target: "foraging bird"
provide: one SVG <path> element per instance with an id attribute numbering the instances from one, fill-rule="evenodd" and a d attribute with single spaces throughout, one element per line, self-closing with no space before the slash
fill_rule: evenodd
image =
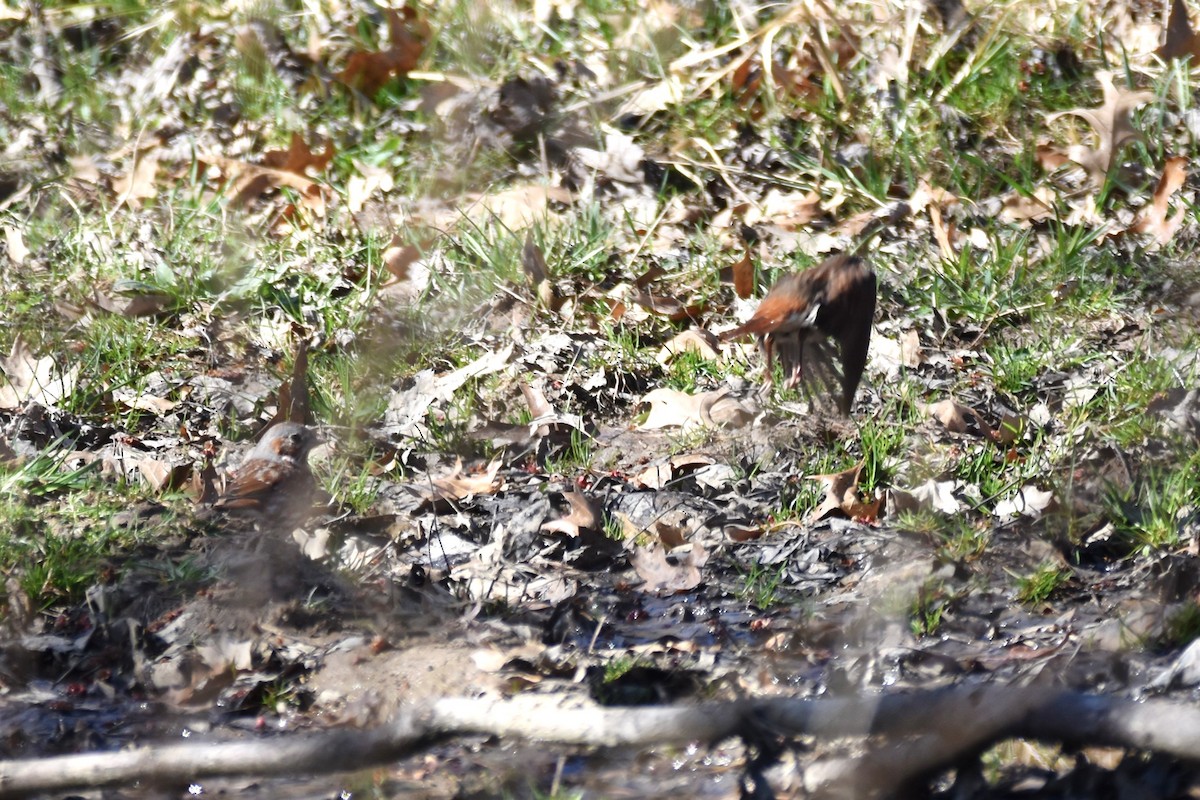
<path id="1" fill-rule="evenodd" d="M 838 402 L 839 411 L 844 415 L 849 414 L 858 385 L 865 367 L 876 300 L 876 276 L 862 258 L 849 255 L 835 255 L 809 270 L 782 276 L 763 299 L 753 316 L 745 323 L 721 335 L 721 341 L 730 341 L 751 334 L 756 336 L 766 363 L 766 383 L 771 383 L 776 345 L 780 347 L 781 362 L 787 374 L 785 386 L 791 388 L 803 379 L 803 352 L 806 339 L 815 332 L 835 339 L 840 347 L 842 395 Z"/>
<path id="2" fill-rule="evenodd" d="M 315 480 L 307 461 L 309 453 L 320 441 L 314 431 L 298 423 L 284 422 L 271 427 L 245 458 L 224 493 L 215 503 L 215 508 L 252 519 L 261 528 L 290 532 L 307 521 L 312 509 Z"/>

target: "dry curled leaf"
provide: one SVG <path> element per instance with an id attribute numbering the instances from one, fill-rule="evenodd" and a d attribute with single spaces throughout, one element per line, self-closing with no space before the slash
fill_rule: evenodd
<path id="1" fill-rule="evenodd" d="M 0 409 L 13 410 L 21 408 L 28 402 L 33 402 L 52 408 L 73 392 L 78 369 L 78 365 L 64 370 L 59 368 L 52 356 L 35 357 L 27 343 L 19 336 L 14 340 L 9 356 L 0 360 Z"/>
<path id="2" fill-rule="evenodd" d="M 321 154 L 314 154 L 305 146 L 303 150 L 308 156 L 302 155 L 298 149 L 294 156 L 289 156 L 297 140 L 293 136 L 293 147 L 286 151 L 275 151 L 270 162 L 282 165 L 253 164 L 216 155 L 209 155 L 198 159 L 204 164 L 218 167 L 226 184 L 225 193 L 233 206 L 241 208 L 255 202 L 268 192 L 276 189 L 285 188 L 293 190 L 298 196 L 296 204 L 288 204 L 283 213 L 286 218 L 293 218 L 300 212 L 311 217 L 320 218 L 325 215 L 326 207 L 325 192 L 322 186 L 306 176 L 307 168 L 327 165 L 333 154 L 333 144 L 327 144 Z"/>
<path id="3" fill-rule="evenodd" d="M 742 258 L 732 266 L 732 275 L 735 292 L 737 296 L 743 299 L 751 297 L 754 293 L 754 268 L 749 249 Z"/>
<path id="4" fill-rule="evenodd" d="M 158 315 L 170 307 L 176 301 L 169 293 L 156 291 L 138 282 L 118 282 L 111 287 L 111 291 L 94 288 L 90 299 L 84 301 L 103 311 L 130 318 L 134 318 Z"/>
<path id="5" fill-rule="evenodd" d="M 739 542 L 753 541 L 760 538 L 766 531 L 760 526 L 754 526 L 734 524 L 725 525 L 724 532 L 732 541 Z"/>
<path id="6" fill-rule="evenodd" d="M 678 299 L 644 290 L 636 290 L 631 294 L 630 299 L 639 306 L 656 315 L 663 316 L 672 321 L 681 321 L 685 319 L 695 319 L 704 311 L 705 307 L 704 303 L 686 305 Z"/>
<path id="7" fill-rule="evenodd" d="M 701 426 L 738 428 L 750 423 L 758 411 L 749 402 L 732 397 L 726 389 L 690 395 L 685 392 L 664 387 L 651 391 L 642 398 L 642 402 L 651 404 L 650 414 L 639 429 L 648 430 L 669 427 L 681 427 L 686 430 Z"/>
<path id="8" fill-rule="evenodd" d="M 706 330 L 697 328 L 691 328 L 678 334 L 665 344 L 656 355 L 656 360 L 661 364 L 666 364 L 682 353 L 691 352 L 695 353 L 707 360 L 720 361 L 720 346 L 718 336 Z"/>
<path id="9" fill-rule="evenodd" d="M 797 231 L 823 216 L 825 212 L 821 204 L 821 196 L 815 191 L 800 193 L 783 193 L 776 189 L 771 189 L 761 202 L 761 218 L 763 222 L 773 225 L 785 231 Z M 753 218 L 748 215 L 747 223 L 751 223 Z"/>
<path id="10" fill-rule="evenodd" d="M 543 307 L 552 309 L 556 308 L 556 299 L 553 286 L 550 281 L 548 269 L 542 249 L 535 243 L 531 231 L 527 231 L 522 251 L 521 262 L 530 283 Z"/>
<path id="11" fill-rule="evenodd" d="M 1015 192 L 1011 192 L 1004 196 L 1000 215 L 1003 220 L 1011 222 L 1039 221 L 1053 218 L 1056 214 L 1054 208 L 1056 200 L 1055 193 L 1048 187 L 1042 186 L 1035 189 L 1033 193 L 1028 195 Z"/>
<path id="12" fill-rule="evenodd" d="M 1006 518 L 1012 518 L 1023 516 L 1036 519 L 1047 513 L 1054 511 L 1058 505 L 1053 492 L 1042 490 L 1031 484 L 1026 484 L 1011 496 L 1000 501 L 995 506 L 994 513 L 997 517 Z"/>
<path id="13" fill-rule="evenodd" d="M 1133 126 L 1132 112 L 1140 105 L 1154 99 L 1154 93 L 1145 91 L 1134 91 L 1114 86 L 1112 72 L 1098 71 L 1095 75 L 1103 90 L 1104 103 L 1098 108 L 1077 108 L 1047 115 L 1047 123 L 1068 115 L 1079 116 L 1088 122 L 1097 134 L 1097 144 L 1094 148 L 1081 145 L 1074 145 L 1068 148 L 1068 156 L 1086 170 L 1093 183 L 1097 186 L 1102 185 L 1105 178 L 1116 162 L 1118 152 L 1126 144 L 1140 138 L 1140 134 Z"/>
<path id="14" fill-rule="evenodd" d="M 927 413 L 934 419 L 943 424 L 947 430 L 953 433 L 969 433 L 993 440 L 998 441 L 999 437 L 977 412 L 951 399 L 947 399 L 926 406 Z"/>
<path id="15" fill-rule="evenodd" d="M 135 156 L 135 162 L 129 173 L 114 180 L 113 189 L 117 196 L 117 205 L 125 204 L 135 209 L 140 208 L 142 201 L 154 197 L 157 193 L 155 182 L 158 163 L 158 154 L 152 150 Z"/>
<path id="16" fill-rule="evenodd" d="M 288 150 L 274 150 L 265 152 L 262 159 L 262 165 L 269 168 L 281 170 L 300 175 L 308 174 L 310 168 L 315 173 L 323 172 L 335 154 L 334 146 L 328 142 L 324 143 L 322 151 L 318 154 L 312 150 L 298 133 L 293 133 Z"/>
<path id="17" fill-rule="evenodd" d="M 599 531 L 603 525 L 603 513 L 599 506 L 581 491 L 569 491 L 562 494 L 572 508 L 567 516 L 557 520 L 552 520 L 543 524 L 541 530 L 549 532 L 558 532 L 570 536 L 577 536 L 586 531 Z"/>
<path id="18" fill-rule="evenodd" d="M 342 82 L 359 89 L 367 95 L 372 97 L 388 82 L 394 78 L 404 76 L 416 66 L 431 35 L 429 24 L 419 17 L 416 9 L 406 6 L 400 10 L 390 9 L 386 11 L 389 35 L 389 46 L 385 49 L 373 52 L 359 51 L 352 54 L 338 77 Z"/>
<path id="19" fill-rule="evenodd" d="M 160 459 L 146 458 L 137 460 L 136 465 L 141 476 L 153 491 L 173 490 L 180 489 L 191 482 L 193 474 L 193 465 L 189 463 L 180 463 L 174 464 Z"/>
<path id="20" fill-rule="evenodd" d="M 399 281 L 406 281 L 409 277 L 409 267 L 421 258 L 421 249 L 415 245 L 404 243 L 398 234 L 394 234 L 392 240 L 382 254 L 382 261 L 390 273 Z"/>
<path id="21" fill-rule="evenodd" d="M 873 523 L 878 517 L 882 501 L 878 499 L 865 503 L 858 492 L 858 483 L 864 464 L 861 462 L 838 473 L 811 475 L 805 477 L 810 480 L 819 481 L 824 484 L 825 496 L 820 505 L 810 514 L 808 522 L 811 524 L 839 512 L 851 519 Z"/>
<path id="22" fill-rule="evenodd" d="M 553 204 L 569 204 L 573 198 L 571 192 L 561 187 L 534 185 L 523 185 L 488 194 L 475 194 L 461 197 L 450 207 L 433 208 L 424 212 L 413 214 L 412 222 L 421 223 L 438 230 L 448 231 L 465 219 L 470 224 L 481 226 L 493 222 L 510 231 L 523 230 L 546 218 Z"/>
<path id="23" fill-rule="evenodd" d="M 965 507 L 955 494 L 959 487 L 957 481 L 937 481 L 931 479 L 911 490 L 889 489 L 887 493 L 887 508 L 889 516 L 909 511 L 931 510 L 947 514 L 957 513 Z"/>
<path id="24" fill-rule="evenodd" d="M 1056 145 L 1048 143 L 1038 144 L 1035 151 L 1035 160 L 1044 172 L 1052 172 L 1067 164 L 1071 163 L 1071 159 L 1064 149 Z"/>
<path id="25" fill-rule="evenodd" d="M 277 411 L 271 422 L 263 430 L 277 423 L 287 421 L 303 424 L 310 424 L 314 421 L 309 402 L 308 377 L 308 341 L 302 339 L 298 344 L 290 379 L 282 383 L 278 391 Z"/>
<path id="26" fill-rule="evenodd" d="M 388 193 L 394 188 L 394 179 L 390 170 L 372 166 L 354 159 L 352 162 L 359 175 L 353 176 L 347 181 L 347 207 L 351 214 L 357 214 L 362 211 L 370 197 L 377 192 Z"/>
<path id="27" fill-rule="evenodd" d="M 664 549 L 657 544 L 647 548 L 637 548 L 629 556 L 631 566 L 645 582 L 647 590 L 673 593 L 689 591 L 699 585 L 702 579 L 701 568 L 707 561 L 707 553 L 699 543 L 694 543 L 691 550 L 676 564 L 672 564 L 667 558 Z"/>
<path id="28" fill-rule="evenodd" d="M 428 484 L 418 486 L 419 490 L 430 500 L 439 501 L 458 501 L 477 494 L 492 494 L 503 488 L 504 480 L 498 474 L 501 463 L 499 459 L 492 462 L 481 472 L 472 474 L 464 473 L 461 457 L 447 476 L 432 479 Z"/>
<path id="29" fill-rule="evenodd" d="M 653 464 L 631 477 L 631 483 L 639 488 L 648 489 L 663 489 L 673 481 L 702 467 L 716 463 L 711 457 L 701 455 L 686 454 L 673 456 Z"/>
<path id="30" fill-rule="evenodd" d="M 20 266 L 24 261 L 30 252 L 26 246 L 23 239 L 22 232 L 17 228 L 9 226 L 4 226 L 1 230 L 3 230 L 8 259 L 15 265 Z"/>
<path id="31" fill-rule="evenodd" d="M 1129 230 L 1135 233 L 1151 233 L 1159 245 L 1169 242 L 1182 223 L 1187 209 L 1181 205 L 1176 211 L 1174 215 L 1168 216 L 1168 207 L 1171 196 L 1186 182 L 1188 158 L 1181 156 L 1167 158 L 1163 173 L 1154 191 L 1152 202 L 1142 210 Z"/>

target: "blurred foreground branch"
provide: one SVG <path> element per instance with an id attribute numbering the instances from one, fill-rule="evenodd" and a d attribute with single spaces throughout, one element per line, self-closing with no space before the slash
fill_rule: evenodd
<path id="1" fill-rule="evenodd" d="M 119 751 L 0 763 L 0 798 L 33 792 L 139 783 L 143 785 L 188 784 L 211 777 L 331 774 L 376 766 L 408 757 L 458 734 L 483 734 L 598 747 L 646 746 L 693 741 L 713 742 L 736 736 L 752 741 L 770 737 L 812 736 L 822 740 L 853 736 L 875 737 L 860 757 L 825 759 L 809 769 L 804 778 L 809 790 L 824 796 L 875 797 L 963 762 L 1004 739 L 1018 737 L 1077 746 L 1114 746 L 1150 751 L 1200 761 L 1200 709 L 1163 701 L 1142 702 L 1045 688 L 959 687 L 944 690 L 848 699 L 760 699 L 674 707 L 603 708 L 547 696 L 518 697 L 506 700 L 446 698 L 401 712 L 388 724 L 369 730 L 342 730 L 253 741 L 203 745 L 148 746 Z"/>

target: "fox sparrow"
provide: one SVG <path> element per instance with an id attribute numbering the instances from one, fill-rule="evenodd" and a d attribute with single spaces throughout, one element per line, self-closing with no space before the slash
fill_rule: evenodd
<path id="1" fill-rule="evenodd" d="M 754 315 L 745 323 L 721 335 L 722 341 L 729 341 L 751 334 L 756 335 L 766 363 L 766 382 L 771 381 L 775 351 L 778 346 L 786 376 L 785 386 L 793 387 L 803 379 L 803 354 L 807 338 L 814 334 L 833 338 L 839 343 L 841 366 L 841 396 L 838 400 L 839 411 L 844 415 L 849 414 L 858 385 L 865 368 L 876 299 L 876 276 L 860 257 L 848 255 L 837 255 L 808 270 L 783 276 L 764 297 Z"/>

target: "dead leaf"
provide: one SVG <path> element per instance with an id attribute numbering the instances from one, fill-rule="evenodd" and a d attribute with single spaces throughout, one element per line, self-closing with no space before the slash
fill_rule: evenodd
<path id="1" fill-rule="evenodd" d="M 221 494 L 223 487 L 219 485 L 220 477 L 213 461 L 213 455 L 210 450 L 206 450 L 205 455 L 204 466 L 198 470 L 193 468 L 191 483 L 191 495 L 198 505 L 208 505 L 214 503 Z"/>
<path id="2" fill-rule="evenodd" d="M 656 544 L 647 548 L 636 548 L 629 556 L 630 564 L 646 584 L 646 589 L 652 591 L 676 593 L 690 591 L 701 583 L 702 577 L 700 569 L 707 562 L 707 553 L 699 543 L 693 543 L 692 548 L 676 565 L 669 562 L 663 548 Z"/>
<path id="3" fill-rule="evenodd" d="M 159 415 L 166 414 L 175 408 L 179 403 L 163 397 L 126 387 L 113 389 L 112 396 L 113 401 L 121 404 L 128 408 L 145 411 Z"/>
<path id="4" fill-rule="evenodd" d="M 762 222 L 768 223 L 789 232 L 798 230 L 823 217 L 825 212 L 821 204 L 821 196 L 817 191 L 786 193 L 781 192 L 777 189 L 771 189 L 761 202 L 761 210 L 758 214 Z M 754 214 L 747 214 L 746 224 L 755 224 Z"/>
<path id="5" fill-rule="evenodd" d="M 333 530 L 327 528 L 318 528 L 310 532 L 298 528 L 292 531 L 292 538 L 304 556 L 314 561 L 324 561 L 330 556 L 332 549 L 336 547 L 338 539 L 334 537 Z"/>
<path id="6" fill-rule="evenodd" d="M 391 9 L 386 10 L 389 34 L 389 45 L 387 49 L 375 52 L 359 51 L 352 54 L 338 77 L 343 83 L 359 89 L 371 98 L 387 83 L 394 78 L 403 77 L 416 66 L 431 35 L 431 31 L 427 22 L 419 17 L 416 10 L 407 5 L 399 10 Z"/>
<path id="7" fill-rule="evenodd" d="M 554 413 L 554 409 L 542 390 L 522 381 L 520 384 L 520 388 L 531 414 L 534 419 L 550 415 Z"/>
<path id="8" fill-rule="evenodd" d="M 4 225 L 3 230 L 6 247 L 7 255 L 9 259 L 16 266 L 22 265 L 30 252 L 25 245 L 21 231 L 14 227 Z"/>
<path id="9" fill-rule="evenodd" d="M 1165 41 L 1156 53 L 1163 61 L 1191 56 L 1194 67 L 1200 60 L 1200 39 L 1192 28 L 1185 0 L 1173 0 L 1165 32 Z"/>
<path id="10" fill-rule="evenodd" d="M 409 267 L 421 257 L 421 250 L 413 244 L 403 244 L 398 235 L 394 235 L 392 240 L 382 254 L 382 260 L 385 266 L 394 277 L 400 281 L 407 281 L 409 274 Z"/>
<path id="11" fill-rule="evenodd" d="M 704 303 L 685 305 L 680 300 L 651 292 L 642 290 L 635 290 L 629 297 L 634 303 L 650 312 L 667 318 L 672 321 L 681 321 L 685 319 L 695 320 L 703 313 L 706 307 Z"/>
<path id="12" fill-rule="evenodd" d="M 725 525 L 724 532 L 732 541 L 739 542 L 753 541 L 762 537 L 766 531 L 760 526 L 753 526 L 733 524 Z"/>
<path id="13" fill-rule="evenodd" d="M 688 529 L 684 526 L 671 525 L 661 520 L 656 520 L 653 524 L 653 530 L 658 536 L 661 544 L 669 551 L 685 546 L 687 542 Z"/>
<path id="14" fill-rule="evenodd" d="M 530 282 L 534 286 L 549 280 L 548 270 L 542 250 L 534 241 L 532 231 L 527 231 L 521 257 L 522 265 Z"/>
<path id="15" fill-rule="evenodd" d="M 82 154 L 68 158 L 67 162 L 72 170 L 71 176 L 73 180 L 83 183 L 98 184 L 101 179 L 101 174 L 92 155 Z"/>
<path id="16" fill-rule="evenodd" d="M 483 226 L 493 221 L 511 231 L 523 230 L 537 223 L 546 217 L 552 203 L 569 204 L 572 200 L 572 195 L 566 188 L 535 185 L 513 187 L 493 194 L 473 195 L 461 198 L 455 208 L 443 209 L 429 213 L 413 215 L 414 221 L 424 223 L 438 230 L 448 231 L 465 219 L 473 224 Z"/>
<path id="17" fill-rule="evenodd" d="M 681 427 L 687 430 L 700 426 L 738 428 L 750 423 L 758 412 L 748 401 L 739 400 L 729 395 L 729 388 L 692 395 L 685 392 L 664 387 L 649 392 L 640 401 L 651 405 L 649 416 L 639 429 L 648 430 L 670 427 Z"/>
<path id="18" fill-rule="evenodd" d="M 286 421 L 306 425 L 312 424 L 313 418 L 309 400 L 308 377 L 308 341 L 302 338 L 298 345 L 290 378 L 281 384 L 278 391 L 277 410 L 272 420 L 263 428 L 263 432 L 277 423 Z"/>
<path id="19" fill-rule="evenodd" d="M 910 329 L 899 336 L 900 351 L 900 361 L 905 367 L 914 368 L 919 366 L 923 360 L 919 334 L 915 329 Z"/>
<path id="20" fill-rule="evenodd" d="M 1010 445 L 1022 437 L 1026 429 L 1026 418 L 1014 413 L 1005 413 L 994 430 L 992 439 L 995 443 L 1006 446 Z"/>
<path id="21" fill-rule="evenodd" d="M 523 268 L 543 308 L 556 309 L 556 298 L 542 250 L 533 240 L 532 231 L 527 231 L 521 259 Z"/>
<path id="22" fill-rule="evenodd" d="M 661 364 L 666 364 L 682 353 L 691 352 L 695 353 L 707 360 L 720 361 L 719 339 L 716 335 L 704 329 L 690 328 L 678 334 L 665 344 L 656 355 L 656 360 Z"/>
<path id="23" fill-rule="evenodd" d="M 952 433 L 968 433 L 1000 443 L 1002 438 L 983 420 L 982 416 L 972 409 L 949 399 L 926 405 L 926 412 L 934 419 L 940 422 Z"/>
<path id="24" fill-rule="evenodd" d="M 645 532 L 645 528 L 639 525 L 626 513 L 618 510 L 613 510 L 610 514 L 610 518 L 616 520 L 621 526 L 623 540 L 631 540 Z"/>
<path id="25" fill-rule="evenodd" d="M 1079 116 L 1088 122 L 1095 131 L 1098 142 L 1094 149 L 1079 144 L 1068 147 L 1068 156 L 1086 170 L 1093 183 L 1097 186 L 1102 185 L 1105 178 L 1116 162 L 1119 151 L 1124 145 L 1142 137 L 1133 125 L 1132 110 L 1154 98 L 1154 93 L 1146 91 L 1134 91 L 1114 86 L 1112 73 L 1100 70 L 1094 74 L 1103 89 L 1104 103 L 1098 108 L 1078 108 L 1047 115 L 1047 123 L 1068 115 Z"/>
<path id="26" fill-rule="evenodd" d="M 569 491 L 562 494 L 569 503 L 572 509 L 567 516 L 560 519 L 547 522 L 542 525 L 541 530 L 549 532 L 556 532 L 575 537 L 586 531 L 599 531 L 603 526 L 603 513 L 601 508 L 581 491 Z"/>
<path id="27" fill-rule="evenodd" d="M 742 258 L 732 266 L 732 274 L 735 293 L 738 297 L 745 299 L 751 297 L 754 293 L 754 268 L 749 249 Z"/>
<path id="28" fill-rule="evenodd" d="M 1064 149 L 1054 144 L 1045 143 L 1036 145 L 1035 154 L 1035 160 L 1044 172 L 1050 173 L 1067 164 L 1072 163 L 1070 157 Z"/>
<path id="29" fill-rule="evenodd" d="M 486 353 L 458 370 L 439 376 L 436 380 L 436 396 L 444 400 L 449 400 L 457 390 L 469 380 L 473 378 L 499 371 L 505 367 L 512 355 L 514 348 L 514 343 L 510 342 L 505 347 L 490 353 Z"/>
<path id="30" fill-rule="evenodd" d="M 460 369 L 438 376 L 430 369 L 423 370 L 413 376 L 411 386 L 393 394 L 385 414 L 398 435 L 427 437 L 429 433 L 424 421 L 434 401 L 450 401 L 459 388 L 472 378 L 504 369 L 513 352 L 514 345 L 511 341 L 501 350 L 486 354 Z"/>
<path id="31" fill-rule="evenodd" d="M 290 204 L 283 209 L 283 218 L 294 219 L 300 212 L 313 218 L 323 218 L 326 210 L 326 197 L 324 188 L 305 174 L 310 167 L 323 169 L 334 156 L 334 147 L 328 142 L 320 154 L 315 154 L 293 133 L 292 145 L 287 151 L 272 151 L 263 159 L 271 163 L 255 164 L 215 155 L 205 156 L 199 159 L 204 164 L 218 167 L 226 183 L 225 194 L 233 206 L 242 208 L 258 200 L 269 191 L 281 188 L 290 188 L 298 194 L 298 205 Z"/>
<path id="32" fill-rule="evenodd" d="M 59 368 L 53 357 L 47 356 L 36 358 L 24 340 L 19 335 L 13 343 L 10 355 L 6 358 L 0 358 L 0 369 L 3 373 L 3 381 L 0 385 L 0 409 L 11 410 L 21 409 L 27 402 L 34 402 L 47 407 L 55 406 L 73 392 L 78 371 L 77 365 L 65 370 Z"/>
<path id="33" fill-rule="evenodd" d="M 843 513 L 850 519 L 873 522 L 877 519 L 881 501 L 877 500 L 866 504 L 861 498 L 858 491 L 858 483 L 864 464 L 861 462 L 843 471 L 837 473 L 810 475 L 805 477 L 810 480 L 820 481 L 824 484 L 825 496 L 820 504 L 810 515 L 808 521 L 810 525 L 835 513 Z"/>
<path id="34" fill-rule="evenodd" d="M 117 195 L 117 205 L 127 205 L 134 209 L 140 208 L 143 200 L 153 198 L 157 193 L 155 182 L 158 164 L 158 155 L 156 151 L 147 151 L 136 156 L 134 165 L 127 175 L 114 179 L 113 188 Z"/>
<path id="35" fill-rule="evenodd" d="M 239 640 L 224 634 L 218 634 L 217 636 L 207 639 L 206 643 L 196 645 L 195 650 L 205 664 L 215 672 L 230 670 L 244 671 L 251 669 L 253 662 L 253 639 Z"/>
<path id="36" fill-rule="evenodd" d="M 1036 519 L 1055 510 L 1058 504 L 1052 491 L 1044 491 L 1031 484 L 1026 484 L 1012 496 L 996 503 L 994 514 L 1001 518 L 1015 518 L 1019 516 L 1023 516 Z"/>
<path id="37" fill-rule="evenodd" d="M 170 294 L 151 290 L 151 288 L 136 282 L 114 284 L 110 293 L 97 288 L 93 290 L 92 297 L 85 301 L 107 313 L 117 314 L 131 319 L 135 318 L 160 314 L 175 302 Z"/>
<path id="38" fill-rule="evenodd" d="M 0 466 L 12 466 L 21 464 L 21 459 L 16 452 L 12 449 L 7 438 L 0 436 Z"/>
<path id="39" fill-rule="evenodd" d="M 582 165 L 598 172 L 613 181 L 638 185 L 645 183 L 645 174 L 641 166 L 645 158 L 645 151 L 627 134 L 615 132 L 606 135 L 604 152 L 584 147 L 576 148 L 576 155 Z"/>
<path id="40" fill-rule="evenodd" d="M 935 240 L 937 242 L 942 260 L 952 262 L 957 260 L 957 253 L 951 242 L 955 230 L 952 222 L 948 226 L 944 223 L 941 210 L 937 203 L 930 202 L 928 206 L 928 210 Z"/>
<path id="41" fill-rule="evenodd" d="M 1035 189 L 1031 196 L 1014 192 L 1007 193 L 1003 198 L 1000 215 L 1003 220 L 1012 222 L 1037 221 L 1054 218 L 1055 214 L 1054 207 L 1056 200 L 1054 192 L 1048 187 L 1043 186 Z"/>
<path id="42" fill-rule="evenodd" d="M 269 150 L 262 156 L 262 165 L 267 168 L 281 170 L 302 176 L 307 175 L 310 168 L 316 173 L 321 173 L 336 154 L 332 143 L 325 142 L 321 153 L 314 153 L 299 134 L 293 132 L 288 150 Z"/>
<path id="43" fill-rule="evenodd" d="M 1157 243 L 1163 245 L 1170 241 L 1184 220 L 1186 208 L 1181 204 L 1174 215 L 1168 218 L 1168 206 L 1171 196 L 1186 183 L 1188 158 L 1181 156 L 1167 158 L 1163 173 L 1154 191 L 1152 202 L 1142 210 L 1129 230 L 1135 233 L 1152 233 Z"/>
<path id="44" fill-rule="evenodd" d="M 630 478 L 632 484 L 639 488 L 656 490 L 665 488 L 673 481 L 702 467 L 716 463 L 711 457 L 699 455 L 677 455 L 651 465 Z"/>
<path id="45" fill-rule="evenodd" d="M 965 507 L 954 494 L 958 487 L 957 481 L 938 481 L 930 479 L 923 484 L 911 490 L 891 488 L 886 492 L 887 508 L 889 516 L 909 511 L 932 510 L 947 514 L 956 514 Z"/>
<path id="46" fill-rule="evenodd" d="M 617 116 L 631 115 L 640 117 L 654 114 L 680 102 L 684 99 L 683 83 L 681 78 L 676 75 L 671 75 L 664 80 L 648 85 L 632 94 L 621 106 Z"/>
<path id="47" fill-rule="evenodd" d="M 188 463 L 173 464 L 159 459 L 146 458 L 137 461 L 137 469 L 152 491 L 174 490 L 179 489 L 188 484 L 192 478 L 192 464 Z"/>
<path id="48" fill-rule="evenodd" d="M 394 180 L 390 170 L 375 167 L 357 160 L 351 162 L 360 175 L 351 177 L 347 182 L 347 207 L 351 214 L 358 214 L 365 206 L 368 199 L 377 192 L 389 193 L 394 187 Z"/>
<path id="49" fill-rule="evenodd" d="M 417 484 L 416 488 L 429 500 L 440 501 L 459 501 L 477 494 L 492 494 L 500 490 L 504 484 L 503 477 L 497 477 L 501 463 L 500 459 L 493 460 L 481 473 L 469 474 L 463 473 L 462 460 L 458 457 L 454 467 L 447 476 L 432 479 L 428 484 Z"/>

